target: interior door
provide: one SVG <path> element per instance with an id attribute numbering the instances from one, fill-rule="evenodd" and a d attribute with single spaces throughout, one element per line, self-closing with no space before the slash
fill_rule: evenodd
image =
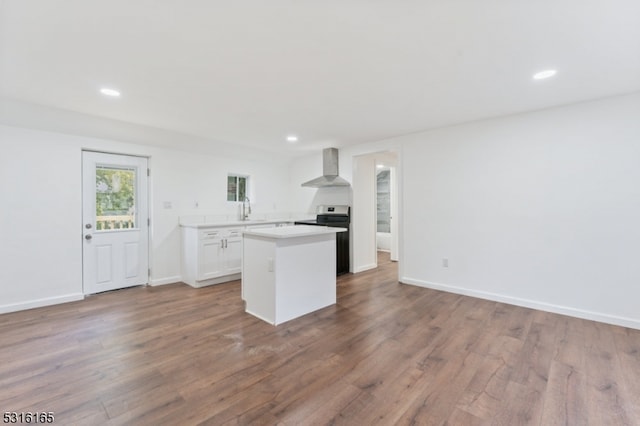
<path id="1" fill-rule="evenodd" d="M 149 230 L 148 215 L 148 158 L 84 151 L 82 167 L 83 171 L 83 221 L 82 225 L 83 247 L 83 285 L 85 294 L 90 294 L 148 283 L 148 245 Z"/>

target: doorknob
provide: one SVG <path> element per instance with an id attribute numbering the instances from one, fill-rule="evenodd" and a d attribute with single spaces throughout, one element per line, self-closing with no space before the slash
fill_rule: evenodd
<path id="1" fill-rule="evenodd" d="M 88 234 L 86 236 L 85 234 L 85 238 L 86 240 L 90 240 L 92 239 L 92 235 Z"/>
<path id="2" fill-rule="evenodd" d="M 86 229 L 90 229 L 92 228 L 92 224 L 91 223 L 87 223 L 85 226 Z"/>

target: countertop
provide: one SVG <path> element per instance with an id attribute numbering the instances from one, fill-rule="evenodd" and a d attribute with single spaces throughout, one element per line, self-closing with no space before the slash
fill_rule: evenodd
<path id="1" fill-rule="evenodd" d="M 243 235 L 263 237 L 275 239 L 293 238 L 329 234 L 349 231 L 345 228 L 330 227 L 307 225 L 297 225 L 293 226 L 248 230 L 243 231 Z"/>
<path id="2" fill-rule="evenodd" d="M 267 224 L 286 223 L 292 223 L 296 221 L 293 219 L 269 219 L 265 220 L 257 220 L 235 221 L 216 222 L 202 223 L 180 223 L 180 226 L 184 227 L 201 229 L 199 228 L 231 227 L 236 226 L 246 226 Z"/>

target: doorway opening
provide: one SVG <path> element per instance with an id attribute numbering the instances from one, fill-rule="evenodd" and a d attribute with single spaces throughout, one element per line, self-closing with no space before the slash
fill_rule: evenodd
<path id="1" fill-rule="evenodd" d="M 397 248 L 397 230 L 395 217 L 397 217 L 397 196 L 395 189 L 395 167 L 378 163 L 376 175 L 376 244 L 378 252 L 384 252 L 388 253 L 391 261 L 398 261 Z"/>
<path id="2" fill-rule="evenodd" d="M 354 157 L 353 178 L 353 205 L 352 222 L 354 237 L 353 257 L 354 261 L 353 272 L 360 272 L 377 267 L 379 249 L 384 250 L 392 261 L 400 261 L 399 243 L 400 239 L 399 226 L 399 210 L 400 192 L 398 175 L 399 161 L 398 153 L 394 151 L 377 152 Z"/>
<path id="3" fill-rule="evenodd" d="M 392 152 L 376 155 L 376 177 L 375 181 L 376 185 L 376 245 L 377 251 L 381 251 L 388 252 L 391 261 L 398 261 L 398 192 L 397 169 L 397 154 Z"/>

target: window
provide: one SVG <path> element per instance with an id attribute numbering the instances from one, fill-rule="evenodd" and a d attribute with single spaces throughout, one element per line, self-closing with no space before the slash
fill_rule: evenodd
<path id="1" fill-rule="evenodd" d="M 246 198 L 248 191 L 248 176 L 236 175 L 229 174 L 227 180 L 227 201 L 242 201 Z"/>

